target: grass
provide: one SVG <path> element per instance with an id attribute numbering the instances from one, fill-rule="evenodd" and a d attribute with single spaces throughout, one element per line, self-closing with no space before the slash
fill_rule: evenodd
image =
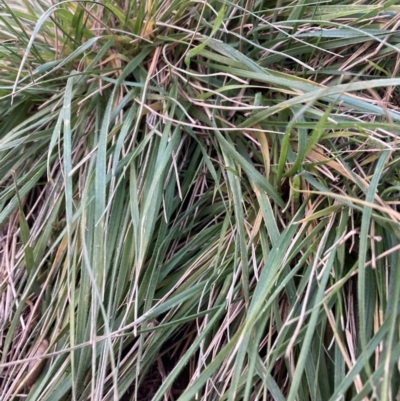
<path id="1" fill-rule="evenodd" d="M 37 0 L 2 0 L 0 14 L 0 400 L 105 400 L 268 400 L 281 401 L 394 400 L 399 398 L 400 213 L 399 208 L 400 171 L 399 8 L 394 1 L 330 1 L 188 1 L 166 0 L 89 2 Z"/>

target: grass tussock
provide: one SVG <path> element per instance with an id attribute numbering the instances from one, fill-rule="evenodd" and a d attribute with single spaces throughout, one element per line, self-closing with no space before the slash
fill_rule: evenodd
<path id="1" fill-rule="evenodd" d="M 399 208 L 400 175 L 399 8 L 394 2 L 302 1 L 222 1 L 134 0 L 96 2 L 35 0 L 2 0 L 0 12 L 0 400 L 90 400 L 270 400 L 279 401 L 396 400 L 399 396 L 400 213 Z"/>

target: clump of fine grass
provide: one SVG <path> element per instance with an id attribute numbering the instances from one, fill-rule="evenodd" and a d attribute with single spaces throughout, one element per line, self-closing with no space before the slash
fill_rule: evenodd
<path id="1" fill-rule="evenodd" d="M 399 307 L 400 294 L 399 237 L 399 95 L 398 6 L 370 4 L 247 1 L 229 2 L 129 1 L 92 2 L 3 1 L 0 17 L 1 56 L 0 193 L 0 394 L 3 400 L 264 400 L 395 400 L 399 395 Z"/>

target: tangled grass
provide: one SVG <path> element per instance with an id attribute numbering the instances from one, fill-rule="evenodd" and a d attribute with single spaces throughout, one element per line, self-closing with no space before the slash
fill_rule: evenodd
<path id="1" fill-rule="evenodd" d="M 243 0 L 233 1 L 123 0 L 96 1 L 2 0 L 0 12 L 0 251 L 0 400 L 102 400 L 268 400 L 281 401 L 394 400 L 399 398 L 400 213 L 399 208 L 400 168 L 399 128 L 400 7 L 392 1 L 331 1 Z"/>

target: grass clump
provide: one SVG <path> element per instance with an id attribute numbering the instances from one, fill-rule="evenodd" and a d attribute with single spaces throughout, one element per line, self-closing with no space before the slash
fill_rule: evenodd
<path id="1" fill-rule="evenodd" d="M 394 400 L 399 397 L 400 215 L 398 205 L 400 174 L 399 155 L 399 7 L 391 2 L 324 2 L 212 1 L 206 2 L 156 1 L 53 2 L 47 0 L 1 1 L 0 119 L 0 244 L 0 399 L 5 400 L 272 400 L 279 401 Z"/>

